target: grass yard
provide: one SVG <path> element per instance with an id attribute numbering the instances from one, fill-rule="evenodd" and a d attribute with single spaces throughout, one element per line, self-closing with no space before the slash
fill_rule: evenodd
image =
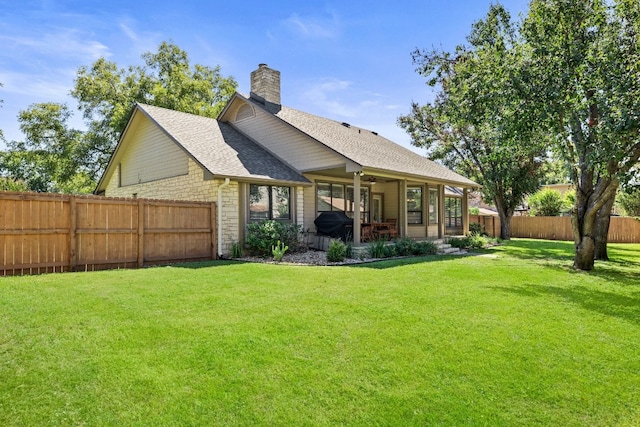
<path id="1" fill-rule="evenodd" d="M 341 267 L 313 267 L 220 262 L 138 270 L 60 274 L 0 279 L 0 426 L 88 425 L 296 425 L 489 425 L 636 426 L 640 424 L 640 245 L 610 245 L 611 262 L 597 262 L 594 273 L 572 272 L 572 243 L 516 240 L 478 256 L 417 258 Z"/>

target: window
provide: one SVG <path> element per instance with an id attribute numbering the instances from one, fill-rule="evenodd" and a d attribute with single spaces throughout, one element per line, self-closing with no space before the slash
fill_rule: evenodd
<path id="1" fill-rule="evenodd" d="M 438 189 L 429 189 L 429 223 L 434 224 L 438 223 Z"/>
<path id="2" fill-rule="evenodd" d="M 270 219 L 277 220 L 291 220 L 290 207 L 290 187 L 268 186 L 251 184 L 249 194 L 249 217 L 250 221 L 257 221 Z"/>
<path id="3" fill-rule="evenodd" d="M 361 187 L 360 192 L 360 212 L 361 222 L 369 223 L 369 189 L 365 187 Z M 349 217 L 353 218 L 354 214 L 354 186 L 347 186 L 347 206 L 346 213 Z"/>
<path id="4" fill-rule="evenodd" d="M 341 184 L 326 183 L 318 182 L 316 186 L 317 212 L 336 211 L 341 211 L 353 218 L 354 210 L 354 187 Z M 362 222 L 369 222 L 369 188 L 361 188 L 360 193 L 360 213 Z"/>
<path id="5" fill-rule="evenodd" d="M 407 224 L 422 224 L 423 220 L 422 187 L 407 187 Z"/>
<path id="6" fill-rule="evenodd" d="M 450 197 L 445 197 L 445 221 L 446 227 L 462 227 L 462 199 L 458 198 Z"/>

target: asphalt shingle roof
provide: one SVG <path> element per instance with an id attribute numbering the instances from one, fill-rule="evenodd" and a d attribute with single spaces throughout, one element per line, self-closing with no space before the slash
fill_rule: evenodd
<path id="1" fill-rule="evenodd" d="M 304 183 L 310 183 L 307 179 L 254 142 L 227 124 L 214 119 L 143 104 L 138 104 L 138 108 L 143 112 L 189 153 L 205 168 L 214 175 L 226 177 L 260 179 Z"/>
<path id="2" fill-rule="evenodd" d="M 330 148 L 364 167 L 393 172 L 399 172 L 429 179 L 435 179 L 458 185 L 477 187 L 478 184 L 467 178 L 371 131 L 351 125 L 347 126 L 340 122 L 310 114 L 283 106 L 276 116 Z"/>

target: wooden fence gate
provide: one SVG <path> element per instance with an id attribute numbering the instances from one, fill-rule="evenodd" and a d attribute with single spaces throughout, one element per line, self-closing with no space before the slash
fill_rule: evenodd
<path id="1" fill-rule="evenodd" d="M 114 198 L 33 193 L 0 192 L 0 275 L 38 274 L 48 272 L 83 271 L 122 268 L 138 268 L 147 265 L 186 261 L 209 260 L 216 258 L 216 203 Z"/>

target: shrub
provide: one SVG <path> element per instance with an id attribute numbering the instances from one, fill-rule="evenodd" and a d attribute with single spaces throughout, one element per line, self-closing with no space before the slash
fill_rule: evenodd
<path id="1" fill-rule="evenodd" d="M 473 236 L 469 236 L 469 248 L 472 249 L 481 249 L 488 245 L 488 240 L 485 236 L 479 235 L 471 235 Z"/>
<path id="2" fill-rule="evenodd" d="M 415 243 L 411 238 L 404 237 L 395 241 L 395 251 L 396 255 L 401 256 L 405 256 L 412 255 Z"/>
<path id="3" fill-rule="evenodd" d="M 435 243 L 430 241 L 423 241 L 419 242 L 415 242 L 412 249 L 412 255 L 432 255 L 437 253 L 437 247 Z"/>
<path id="4" fill-rule="evenodd" d="M 631 216 L 640 216 L 640 187 L 631 187 L 627 189 L 618 193 L 618 201 L 620 205 L 624 211 L 626 215 Z"/>
<path id="5" fill-rule="evenodd" d="M 272 252 L 274 260 L 274 261 L 279 262 L 282 260 L 284 255 L 289 248 L 289 247 L 278 241 L 276 246 L 272 246 Z"/>
<path id="6" fill-rule="evenodd" d="M 398 255 L 396 251 L 396 246 L 394 245 L 386 245 L 384 246 L 383 247 L 383 256 L 384 258 L 393 257 Z"/>
<path id="7" fill-rule="evenodd" d="M 469 247 L 470 241 L 470 236 L 466 236 L 464 237 L 453 237 L 448 240 L 448 244 L 449 244 L 453 247 L 460 249 L 465 249 Z"/>
<path id="8" fill-rule="evenodd" d="M 344 260 L 346 252 L 346 245 L 341 241 L 337 240 L 333 240 L 329 245 L 327 253 L 327 260 L 330 262 L 341 262 Z"/>
<path id="9" fill-rule="evenodd" d="M 453 247 L 460 249 L 479 249 L 483 248 L 489 244 L 489 240 L 486 236 L 478 235 L 471 235 L 463 237 L 453 237 L 448 240 L 448 243 Z"/>
<path id="10" fill-rule="evenodd" d="M 369 249 L 370 256 L 373 258 L 383 258 L 385 253 L 385 245 L 386 241 L 384 240 L 376 240 L 370 244 Z"/>
<path id="11" fill-rule="evenodd" d="M 300 226 L 290 223 L 284 223 L 272 220 L 266 220 L 260 222 L 250 223 L 248 226 L 246 243 L 251 253 L 257 255 L 267 256 L 271 254 L 272 248 L 280 242 L 284 245 L 289 247 L 293 251 L 297 250 L 299 243 Z"/>
<path id="12" fill-rule="evenodd" d="M 469 207 L 468 211 L 470 215 L 479 215 L 480 212 L 479 207 Z"/>
<path id="13" fill-rule="evenodd" d="M 469 233 L 472 235 L 480 235 L 485 234 L 483 225 L 477 222 L 471 222 L 469 225 Z"/>
<path id="14" fill-rule="evenodd" d="M 564 205 L 563 212 L 566 213 L 570 213 L 572 210 L 575 204 L 576 196 L 576 191 L 572 189 L 566 192 L 563 199 Z"/>
<path id="15" fill-rule="evenodd" d="M 345 251 L 345 257 L 348 258 L 353 258 L 353 246 L 352 242 L 347 242 L 345 246 L 346 246 Z"/>
<path id="16" fill-rule="evenodd" d="M 240 242 L 235 242 L 232 244 L 231 255 L 232 253 L 232 258 L 241 258 L 243 254 L 243 250 L 242 245 Z"/>
<path id="17" fill-rule="evenodd" d="M 529 197 L 528 202 L 533 216 L 558 216 L 563 209 L 565 204 L 562 196 L 559 191 L 550 189 L 542 189 Z"/>

